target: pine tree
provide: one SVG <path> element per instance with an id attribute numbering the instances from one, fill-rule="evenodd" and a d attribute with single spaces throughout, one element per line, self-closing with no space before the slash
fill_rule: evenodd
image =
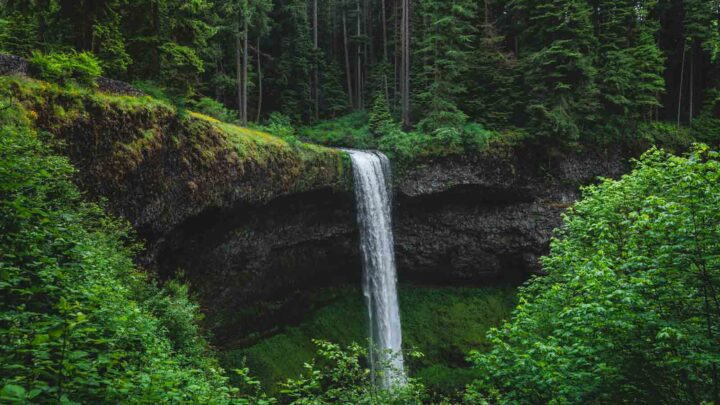
<path id="1" fill-rule="evenodd" d="M 658 94 L 664 90 L 664 82 L 661 76 L 664 60 L 653 38 L 658 25 L 647 18 L 653 3 L 644 4 L 635 0 L 612 0 L 604 2 L 595 12 L 596 16 L 599 47 L 597 59 L 598 71 L 597 81 L 603 105 L 603 114 L 607 116 L 601 127 L 604 135 L 628 133 L 643 119 L 650 119 L 654 108 L 659 107 Z"/>
<path id="2" fill-rule="evenodd" d="M 375 92 L 373 105 L 369 117 L 369 129 L 372 135 L 379 137 L 389 133 L 389 132 L 397 129 L 397 125 L 390 112 L 384 92 Z"/>
<path id="3" fill-rule="evenodd" d="M 493 20 L 491 0 L 485 0 L 481 23 L 477 24 L 483 27 L 471 56 L 471 67 L 468 79 L 468 85 L 469 91 L 464 96 L 461 103 L 472 119 L 482 123 L 489 128 L 503 129 L 512 123 L 520 104 L 522 90 L 518 85 L 517 59 L 512 53 L 504 49 L 506 38 L 499 33 Z"/>
<path id="4" fill-rule="evenodd" d="M 476 1 L 466 0 L 450 2 L 440 2 L 433 0 L 421 0 L 420 7 L 422 16 L 429 24 L 419 49 L 428 59 L 424 67 L 425 82 L 429 84 L 419 95 L 419 101 L 427 115 L 419 124 L 422 130 L 429 133 L 444 127 L 462 127 L 467 117 L 458 107 L 459 98 L 468 91 L 467 80 L 471 66 L 472 48 L 476 35 L 476 30 L 472 23 L 476 16 Z"/>
<path id="5" fill-rule="evenodd" d="M 280 54 L 278 66 L 278 76 L 274 82 L 280 94 L 281 112 L 299 122 L 309 122 L 312 117 L 311 88 L 312 56 L 313 44 L 310 33 L 310 26 L 306 1 L 301 0 L 288 0 L 280 9 L 281 16 L 278 34 L 280 38 Z"/>
<path id="6" fill-rule="evenodd" d="M 579 138 L 585 126 L 597 121 L 597 88 L 595 84 L 596 70 L 593 64 L 592 51 L 597 44 L 590 18 L 591 10 L 585 0 L 519 0 L 515 6 L 515 10 L 521 17 L 525 30 L 520 38 L 521 68 L 528 99 L 527 111 L 529 124 L 536 135 L 558 137 L 565 141 L 573 141 Z"/>

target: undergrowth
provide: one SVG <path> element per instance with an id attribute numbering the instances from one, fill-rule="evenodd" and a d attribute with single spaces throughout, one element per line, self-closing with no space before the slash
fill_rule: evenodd
<path id="1" fill-rule="evenodd" d="M 476 372 L 470 368 L 464 357 L 472 350 L 486 350 L 488 346 L 484 334 L 490 327 L 497 326 L 510 312 L 514 305 L 514 288 L 499 288 L 429 287 L 402 285 L 399 290 L 404 349 L 423 353 L 423 357 L 407 359 L 406 363 L 410 372 L 436 394 L 453 395 L 477 377 Z M 316 349 L 312 339 L 323 339 L 343 345 L 348 345 L 354 342 L 366 345 L 367 333 L 367 311 L 360 289 L 347 286 L 337 293 L 337 298 L 329 304 L 313 312 L 299 325 L 289 327 L 275 335 L 261 340 L 249 347 L 229 350 L 223 354 L 222 363 L 230 369 L 244 363 L 257 376 L 269 392 L 276 392 L 280 388 L 277 384 L 289 378 L 295 378 L 305 370 L 303 364 L 313 359 Z"/>

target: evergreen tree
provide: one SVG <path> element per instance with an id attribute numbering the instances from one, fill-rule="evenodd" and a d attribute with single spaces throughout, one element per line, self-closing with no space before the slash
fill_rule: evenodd
<path id="1" fill-rule="evenodd" d="M 468 84 L 469 91 L 463 98 L 462 104 L 472 119 L 483 123 L 486 127 L 501 129 L 510 125 L 516 112 L 520 106 L 521 89 L 518 85 L 517 68 L 517 60 L 512 53 L 504 49 L 506 38 L 499 33 L 492 18 L 492 5 L 489 0 L 485 0 L 485 6 L 482 15 L 483 21 L 478 24 L 482 26 L 482 31 L 478 37 L 476 48 L 472 53 Z"/>
<path id="2" fill-rule="evenodd" d="M 596 15 L 599 49 L 597 58 L 598 68 L 598 86 L 602 99 L 604 115 L 611 115 L 601 127 L 603 135 L 613 133 L 617 136 L 634 128 L 641 119 L 650 119 L 654 108 L 659 107 L 658 95 L 664 90 L 664 82 L 661 76 L 664 60 L 653 38 L 658 25 L 647 17 L 654 3 L 634 0 L 612 0 L 604 2 L 596 11 Z"/>
<path id="3" fill-rule="evenodd" d="M 458 107 L 459 97 L 468 91 L 467 80 L 470 69 L 473 41 L 475 40 L 476 30 L 472 23 L 476 16 L 476 1 L 466 0 L 450 2 L 440 2 L 433 0 L 420 0 L 420 8 L 423 19 L 428 22 L 420 50 L 427 58 L 427 62 L 424 66 L 423 75 L 428 86 L 419 93 L 419 101 L 427 115 L 419 124 L 422 130 L 429 133 L 444 127 L 462 127 L 467 117 Z"/>
<path id="4" fill-rule="evenodd" d="M 323 116 L 333 118 L 347 111 L 350 106 L 348 104 L 348 97 L 344 89 L 344 79 L 342 70 L 340 66 L 337 62 L 331 60 L 320 71 L 320 81 L 322 85 L 320 89 L 320 112 Z"/>
<path id="5" fill-rule="evenodd" d="M 178 95 L 183 96 L 194 93 L 199 84 L 200 75 L 204 72 L 204 62 L 200 54 L 208 46 L 208 41 L 216 32 L 216 28 L 210 25 L 212 9 L 210 3 L 205 0 L 196 0 L 189 2 L 181 0 L 138 0 L 123 7 L 123 21 L 125 34 L 129 39 L 128 50 L 134 62 L 131 69 L 131 77 L 154 80 L 166 86 Z"/>
<path id="6" fill-rule="evenodd" d="M 526 110 L 529 115 L 528 122 L 534 132 L 540 136 L 554 136 L 564 140 L 573 141 L 579 139 L 585 125 L 597 121 L 597 88 L 595 84 L 596 70 L 593 64 L 592 51 L 597 45 L 590 20 L 591 10 L 585 0 L 519 0 L 515 6 L 516 10 L 522 17 L 525 30 L 520 39 L 521 45 L 521 66 L 528 103 Z"/>
<path id="7" fill-rule="evenodd" d="M 312 111 L 310 79 L 312 70 L 312 62 L 311 57 L 313 46 L 310 34 L 310 27 L 306 2 L 302 0 L 289 0 L 280 7 L 280 22 L 276 34 L 280 39 L 280 53 L 277 71 L 278 77 L 275 78 L 275 85 L 280 94 L 281 112 L 296 121 L 303 122 L 309 122 L 313 115 Z"/>
<path id="8" fill-rule="evenodd" d="M 384 92 L 376 92 L 372 108 L 369 117 L 369 129 L 372 135 L 376 137 L 380 137 L 387 134 L 392 131 L 397 129 L 397 125 L 390 112 Z"/>

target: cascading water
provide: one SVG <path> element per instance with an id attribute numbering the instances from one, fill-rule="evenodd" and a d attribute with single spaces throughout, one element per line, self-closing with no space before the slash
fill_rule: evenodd
<path id="1" fill-rule="evenodd" d="M 394 252 L 394 244 L 391 223 L 391 173 L 388 158 L 380 152 L 347 150 L 351 157 L 355 182 L 355 190 L 363 270 L 363 288 L 369 314 L 370 360 L 374 383 L 387 390 L 405 384 L 405 378 L 401 348 L 402 340 L 400 319 L 396 286 L 397 282 Z"/>

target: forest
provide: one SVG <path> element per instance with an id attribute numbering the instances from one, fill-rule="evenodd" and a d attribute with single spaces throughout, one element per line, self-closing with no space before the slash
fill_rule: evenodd
<path id="1" fill-rule="evenodd" d="M 619 404 L 720 404 L 720 0 L 0 0 L 0 403 L 35 404 Z"/>
<path id="2" fill-rule="evenodd" d="M 437 144 L 467 144 L 491 131 L 509 132 L 553 142 L 576 142 L 582 138 L 613 142 L 670 131 L 669 123 L 679 128 L 694 128 L 701 139 L 718 130 L 714 119 L 718 101 L 718 2 L 711 0 L 608 0 L 600 1 L 564 0 L 405 1 L 265 0 L 222 1 L 196 0 L 4 1 L 2 5 L 0 45 L 8 53 L 29 58 L 34 52 L 89 52 L 96 56 L 106 76 L 136 83 L 139 88 L 227 121 L 241 123 L 288 120 L 295 126 L 308 125 L 354 113 L 362 116 L 343 124 L 334 138 L 311 131 L 305 137 L 348 146 L 383 146 L 389 150 L 404 142 L 382 126 L 399 125 L 403 131 L 417 130 L 416 138 L 438 138 Z M 362 114 L 373 113 L 370 140 L 350 130 L 364 124 Z"/>

